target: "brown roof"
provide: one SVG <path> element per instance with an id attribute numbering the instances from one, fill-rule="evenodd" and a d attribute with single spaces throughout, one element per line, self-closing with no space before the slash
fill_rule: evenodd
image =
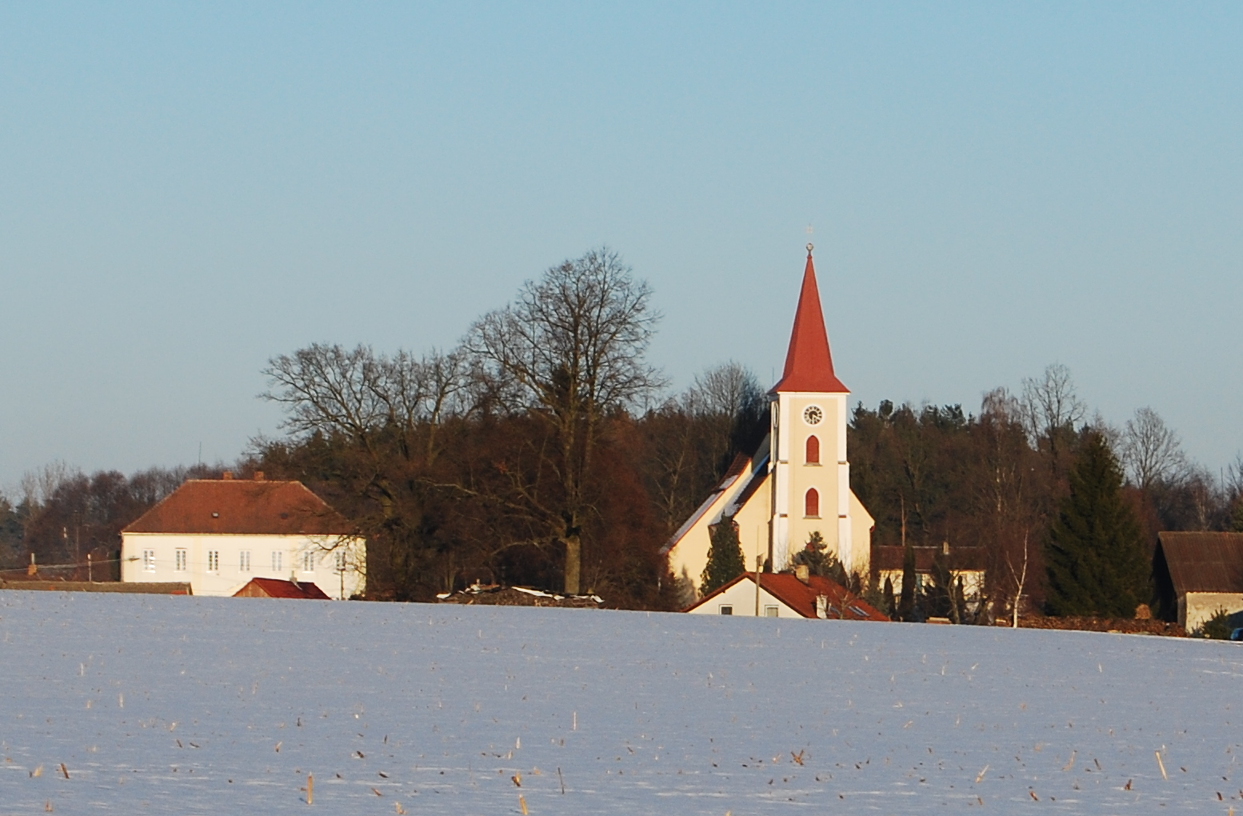
<path id="1" fill-rule="evenodd" d="M 286 580 L 263 578 L 253 578 L 250 582 L 236 593 L 233 597 L 260 597 L 298 599 L 331 600 L 316 584 L 307 582 L 295 582 Z"/>
<path id="2" fill-rule="evenodd" d="M 1160 532 L 1158 547 L 1163 553 L 1175 591 L 1179 595 L 1189 592 L 1210 592 L 1243 593 L 1243 533 L 1185 532 Z"/>
<path id="3" fill-rule="evenodd" d="M 0 589 L 75 592 L 181 595 L 192 595 L 190 583 L 172 582 L 98 582 L 48 580 L 42 577 L 0 580 Z"/>
<path id="4" fill-rule="evenodd" d="M 796 575 L 785 573 L 766 573 L 760 575 L 760 584 L 763 589 L 805 618 L 816 618 L 816 598 L 822 595 L 827 597 L 830 608 L 828 615 L 832 619 L 889 621 L 888 617 L 837 583 L 826 577 L 811 575 L 805 585 Z M 746 572 L 714 591 L 686 610 L 690 611 L 716 597 L 743 580 L 754 581 L 754 573 Z"/>
<path id="5" fill-rule="evenodd" d="M 189 480 L 145 514 L 121 531 L 127 533 L 314 535 L 346 535 L 354 532 L 354 526 L 298 481 L 227 480 Z"/>
<path id="6" fill-rule="evenodd" d="M 986 552 L 980 547 L 951 547 L 948 555 L 942 555 L 942 547 L 912 547 L 915 553 L 916 571 L 925 574 L 932 573 L 934 563 L 939 556 L 943 558 L 948 568 L 954 571 L 984 571 Z M 871 567 L 873 571 L 903 570 L 904 547 L 894 545 L 873 545 L 871 556 Z"/>

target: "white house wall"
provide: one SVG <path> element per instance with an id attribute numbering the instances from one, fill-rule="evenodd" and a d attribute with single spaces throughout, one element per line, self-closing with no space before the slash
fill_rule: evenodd
<path id="1" fill-rule="evenodd" d="M 348 598 L 365 590 L 365 541 L 331 536 L 233 535 L 207 535 L 144 533 L 124 533 L 122 542 L 121 580 L 127 582 L 188 582 L 194 595 L 215 596 L 232 596 L 254 577 L 313 583 L 333 599 Z M 185 551 L 184 569 L 177 564 L 177 550 Z M 338 571 L 338 552 L 344 556 L 345 572 Z M 309 553 L 313 560 L 313 568 L 308 572 L 304 558 Z M 210 569 L 209 556 L 216 552 L 216 569 Z M 155 554 L 153 563 L 144 557 L 146 550 Z M 275 565 L 273 554 L 279 554 L 279 567 Z"/>

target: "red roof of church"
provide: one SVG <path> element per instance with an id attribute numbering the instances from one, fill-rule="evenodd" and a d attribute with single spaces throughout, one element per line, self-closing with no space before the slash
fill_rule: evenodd
<path id="1" fill-rule="evenodd" d="M 121 532 L 132 533 L 199 534 L 349 535 L 355 527 L 298 481 L 225 480 L 189 480 Z"/>
<path id="2" fill-rule="evenodd" d="M 826 328 L 822 311 L 810 245 L 806 266 L 782 379 L 771 391 L 776 392 L 810 392 L 849 393 L 849 389 L 835 376 Z"/>

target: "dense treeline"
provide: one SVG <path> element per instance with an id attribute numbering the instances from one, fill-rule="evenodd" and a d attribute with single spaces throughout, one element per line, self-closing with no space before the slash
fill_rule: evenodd
<path id="1" fill-rule="evenodd" d="M 36 473 L 28 473 L 23 479 L 16 499 L 0 496 L 0 570 L 25 571 L 33 555 L 42 575 L 71 580 L 119 580 L 120 531 L 189 478 L 219 478 L 222 469 L 202 466 L 168 469 L 154 468 L 127 476 L 115 471 L 99 471 L 89 476 L 62 463 L 52 463 Z"/>
<path id="2" fill-rule="evenodd" d="M 283 437 L 257 440 L 235 471 L 301 480 L 358 525 L 368 540 L 368 595 L 378 599 L 423 600 L 476 581 L 530 585 L 558 591 L 599 593 L 611 606 L 668 609 L 685 601 L 685 590 L 671 576 L 659 549 L 713 488 L 737 453 L 753 453 L 768 431 L 765 388 L 743 367 L 731 362 L 706 371 L 683 393 L 672 397 L 644 356 L 659 316 L 650 309 L 650 290 L 609 250 L 598 250 L 560 264 L 524 286 L 510 305 L 480 317 L 457 349 L 418 355 L 316 344 L 270 360 L 268 397 L 287 409 Z M 1098 506 L 1133 519 L 1138 551 L 1120 538 L 1117 552 L 1148 553 L 1160 529 L 1243 529 L 1243 459 L 1219 480 L 1185 459 L 1175 434 L 1148 408 L 1117 429 L 1088 416 L 1065 367 L 1052 366 L 1013 395 L 1001 388 L 985 395 L 977 414 L 958 406 L 857 405 L 847 432 L 853 488 L 876 519 L 875 544 L 973 550 L 988 569 L 981 617 L 1009 615 L 1018 605 L 1057 611 L 1065 593 L 1048 558 L 1074 558 L 1076 514 Z M 89 551 L 100 561 L 117 555 L 119 530 L 190 476 L 218 476 L 222 467 L 85 475 L 54 466 L 24 481 L 19 497 L 0 500 L 0 556 L 8 567 L 21 567 L 33 552 L 41 564 L 78 564 Z M 934 578 L 957 620 L 965 607 L 948 577 Z M 1148 595 L 1130 579 L 1116 606 Z M 919 601 L 902 597 L 887 603 L 896 611 Z M 884 600 L 881 587 L 871 586 L 871 598 Z"/>

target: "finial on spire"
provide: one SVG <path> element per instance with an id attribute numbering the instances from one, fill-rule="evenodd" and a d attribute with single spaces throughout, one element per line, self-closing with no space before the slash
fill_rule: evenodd
<path id="1" fill-rule="evenodd" d="M 809 258 L 812 254 L 812 252 L 814 248 L 814 244 L 813 244 L 809 242 L 806 246 Z"/>

